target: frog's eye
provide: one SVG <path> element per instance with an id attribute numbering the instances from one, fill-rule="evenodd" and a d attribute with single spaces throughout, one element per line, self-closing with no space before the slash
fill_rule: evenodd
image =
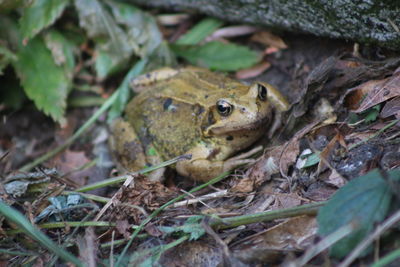
<path id="1" fill-rule="evenodd" d="M 218 113 L 222 116 L 227 116 L 231 114 L 233 110 L 233 106 L 231 104 L 224 100 L 220 100 L 216 102 L 217 108 Z"/>
<path id="2" fill-rule="evenodd" d="M 264 86 L 260 84 L 257 84 L 258 93 L 258 97 L 261 101 L 265 101 L 267 98 L 267 88 Z"/>

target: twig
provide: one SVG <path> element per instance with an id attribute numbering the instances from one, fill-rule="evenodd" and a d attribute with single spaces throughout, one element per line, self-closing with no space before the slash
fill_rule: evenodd
<path id="1" fill-rule="evenodd" d="M 273 220 L 278 219 L 298 216 L 303 215 L 315 215 L 320 207 L 324 205 L 327 202 L 317 202 L 319 203 L 314 203 L 285 209 L 268 211 L 252 214 L 232 217 L 221 219 L 212 219 L 210 222 L 211 227 L 215 229 L 221 229 L 234 228 L 238 226 L 243 225 L 260 222 L 264 222 Z"/>
<path id="2" fill-rule="evenodd" d="M 378 136 L 386 130 L 397 124 L 400 120 L 400 119 L 396 119 L 398 120 L 394 120 L 378 131 L 374 134 L 363 140 L 357 143 L 350 146 L 349 150 L 351 150 L 360 145 L 367 142 L 368 141 Z"/>
<path id="3" fill-rule="evenodd" d="M 195 199 L 190 199 L 175 203 L 173 206 L 174 208 L 178 207 L 185 206 L 193 204 L 207 200 L 225 196 L 228 194 L 228 190 L 222 190 L 220 191 L 208 194 L 201 196 L 193 198 Z"/>
<path id="4" fill-rule="evenodd" d="M 112 197 L 103 207 L 97 215 L 94 220 L 98 221 L 107 209 L 113 204 L 117 197 L 118 196 L 122 193 L 123 189 L 123 188 L 127 188 L 133 180 L 134 178 L 141 174 L 147 173 L 160 168 L 173 164 L 181 160 L 186 159 L 190 159 L 192 155 L 182 155 L 170 160 L 166 161 L 155 166 L 136 172 L 131 173 L 127 175 L 123 185 L 120 188 Z"/>

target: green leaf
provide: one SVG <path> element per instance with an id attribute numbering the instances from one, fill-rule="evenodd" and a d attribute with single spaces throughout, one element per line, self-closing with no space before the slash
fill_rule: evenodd
<path id="1" fill-rule="evenodd" d="M 174 52 L 179 56 L 183 57 L 192 64 L 215 70 L 234 71 L 252 66 L 261 60 L 260 55 L 244 46 L 228 43 L 228 44 L 216 41 L 212 41 L 200 46 L 189 46 L 173 45 L 172 47 Z"/>
<path id="2" fill-rule="evenodd" d="M 377 170 L 373 170 L 365 175 L 361 176 L 350 181 L 343 187 L 338 190 L 325 206 L 321 208 L 318 214 L 317 219 L 319 226 L 319 234 L 323 236 L 327 236 L 342 226 L 351 223 L 356 223 L 360 228 L 351 234 L 334 245 L 331 250 L 332 256 L 339 258 L 346 256 L 368 233 L 372 231 L 374 224 L 383 220 L 387 213 L 392 195 L 389 186 L 381 177 Z M 389 179 L 398 179 L 400 176 L 400 170 L 393 170 L 388 172 Z"/>
<path id="3" fill-rule="evenodd" d="M 159 229 L 160 230 L 165 233 L 170 234 L 175 233 L 179 233 L 183 232 L 187 234 L 190 234 L 189 240 L 196 240 L 198 239 L 205 234 L 205 230 L 201 224 L 201 222 L 204 217 L 205 216 L 199 215 L 197 216 L 193 216 L 188 218 L 184 224 L 180 226 L 171 227 L 167 226 L 160 226 Z"/>
<path id="4" fill-rule="evenodd" d="M 5 46 L 4 45 L 0 43 L 0 77 L 3 73 L 3 69 L 12 61 L 15 61 L 17 58 L 15 54 Z"/>
<path id="5" fill-rule="evenodd" d="M 94 39 L 96 46 L 95 70 L 100 78 L 104 78 L 113 73 L 118 71 L 126 65 L 134 51 L 134 49 L 129 40 L 127 35 L 122 28 L 118 26 L 116 20 L 104 6 L 98 0 L 75 0 L 75 5 L 77 9 L 81 26 L 85 29 L 89 37 Z"/>
<path id="6" fill-rule="evenodd" d="M 377 118 L 380 112 L 381 106 L 381 104 L 378 104 L 366 110 L 363 114 L 365 113 L 365 123 L 367 123 L 374 122 Z"/>
<path id="7" fill-rule="evenodd" d="M 307 158 L 305 163 L 303 167 L 302 167 L 303 169 L 306 168 L 313 166 L 319 163 L 320 159 L 319 154 L 317 153 L 314 153 L 310 154 L 306 156 Z"/>
<path id="8" fill-rule="evenodd" d="M 46 47 L 42 39 L 37 37 L 29 41 L 30 42 L 25 46 L 20 46 L 19 50 L 17 54 L 18 60 L 13 63 L 15 69 L 20 79 L 25 92 L 29 98 L 33 100 L 36 106 L 46 114 L 51 116 L 56 121 L 62 124 L 65 123 L 64 113 L 66 106 L 66 100 L 68 89 L 70 85 L 70 81 L 66 76 L 63 69 L 54 63 L 51 53 Z"/>
<path id="9" fill-rule="evenodd" d="M 47 47 L 51 52 L 54 62 L 59 66 L 63 67 L 65 74 L 69 79 L 73 79 L 73 73 L 75 66 L 74 50 L 77 50 L 77 47 L 59 32 L 55 30 L 50 30 L 52 31 L 47 32 L 44 36 L 45 43 Z"/>
<path id="10" fill-rule="evenodd" d="M 184 232 L 190 234 L 190 236 L 189 240 L 196 240 L 198 239 L 205 234 L 205 229 L 202 227 L 201 222 L 201 220 L 205 217 L 203 216 L 193 216 L 189 218 L 188 218 L 184 225 L 180 226 L 180 229 Z"/>
<path id="11" fill-rule="evenodd" d="M 21 32 L 24 38 L 28 38 L 28 39 L 33 37 L 42 30 L 55 22 L 56 20 L 62 13 L 68 4 L 70 0 L 35 0 L 31 6 L 23 10 L 23 15 L 20 20 Z"/>
<path id="12" fill-rule="evenodd" d="M 129 85 L 133 78 L 137 77 L 142 72 L 144 68 L 148 61 L 144 59 L 136 63 L 128 73 L 125 77 L 123 81 L 117 90 L 118 94 L 116 101 L 113 104 L 108 114 L 108 121 L 109 123 L 115 119 L 116 118 L 120 116 L 125 108 L 126 104 L 130 98 L 130 89 Z"/>
<path id="13" fill-rule="evenodd" d="M 127 39 L 129 46 L 133 48 L 136 55 L 143 57 L 151 55 L 161 44 L 163 40 L 162 34 L 160 32 L 155 19 L 149 14 L 131 5 L 130 4 L 112 1 L 108 1 L 107 3 L 111 8 L 113 14 L 118 24 L 122 25 L 126 30 Z"/>
<path id="14" fill-rule="evenodd" d="M 189 31 L 185 34 L 178 40 L 177 40 L 176 44 L 183 45 L 196 45 L 216 30 L 223 25 L 223 22 L 214 18 L 205 18 L 197 24 Z"/>

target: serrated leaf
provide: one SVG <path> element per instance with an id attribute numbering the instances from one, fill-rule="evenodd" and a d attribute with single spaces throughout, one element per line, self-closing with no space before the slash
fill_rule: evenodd
<path id="1" fill-rule="evenodd" d="M 23 10 L 23 15 L 20 20 L 21 32 L 24 38 L 31 38 L 33 37 L 42 30 L 55 22 L 56 20 L 62 13 L 68 4 L 70 0 L 36 0 L 31 6 Z"/>
<path id="2" fill-rule="evenodd" d="M 200 46 L 189 46 L 173 45 L 172 47 L 174 52 L 179 56 L 183 57 L 192 64 L 207 68 L 214 70 L 235 71 L 239 69 L 251 67 L 252 66 L 261 60 L 260 55 L 244 46 L 228 43 L 228 44 L 216 41 L 212 41 Z"/>
<path id="3" fill-rule="evenodd" d="M 45 43 L 47 47 L 51 52 L 54 62 L 59 66 L 63 67 L 66 75 L 69 79 L 73 79 L 73 72 L 75 65 L 74 50 L 78 48 L 59 32 L 55 30 L 50 30 L 52 31 L 47 32 L 44 36 Z"/>
<path id="4" fill-rule="evenodd" d="M 338 190 L 325 206 L 321 208 L 318 214 L 317 219 L 319 226 L 319 234 L 325 236 L 333 232 L 342 226 L 351 223 L 355 223 L 359 226 L 358 230 L 341 240 L 332 247 L 331 252 L 332 256 L 339 258 L 346 256 L 373 228 L 375 223 L 383 220 L 386 215 L 390 205 L 391 193 L 389 186 L 381 177 L 377 170 L 373 170 L 367 174 L 354 179 Z M 400 170 L 393 170 L 388 172 L 389 179 L 398 179 L 400 176 Z"/>
<path id="5" fill-rule="evenodd" d="M 104 78 L 110 74 L 117 71 L 127 63 L 133 52 L 133 48 L 129 43 L 125 32 L 117 24 L 115 20 L 108 11 L 104 8 L 102 4 L 96 0 L 75 0 L 75 5 L 77 9 L 81 26 L 85 29 L 89 37 L 93 38 L 96 43 L 96 49 L 95 68 L 97 73 L 100 78 Z"/>
<path id="6" fill-rule="evenodd" d="M 108 1 L 107 3 L 111 8 L 111 10 L 118 24 L 123 25 L 126 30 L 127 39 L 129 46 L 133 48 L 136 55 L 143 57 L 151 55 L 161 44 L 163 40 L 162 34 L 160 32 L 155 19 L 149 14 L 131 5 L 130 4 L 112 1 Z"/>
<path id="7" fill-rule="evenodd" d="M 37 108 L 41 110 L 46 114 L 51 116 L 54 120 L 62 124 L 65 123 L 64 113 L 66 106 L 66 99 L 69 85 L 69 80 L 66 76 L 63 69 L 54 63 L 51 53 L 46 47 L 44 42 L 40 37 L 36 37 L 28 42 L 27 46 L 20 46 L 19 50 L 17 54 L 18 60 L 13 63 L 15 69 L 19 77 L 25 92 L 30 99 L 33 100 Z"/>
<path id="8" fill-rule="evenodd" d="M 185 34 L 178 39 L 176 43 L 176 44 L 183 45 L 196 45 L 216 30 L 223 25 L 223 22 L 217 19 L 213 18 L 205 18 L 197 24 Z"/>

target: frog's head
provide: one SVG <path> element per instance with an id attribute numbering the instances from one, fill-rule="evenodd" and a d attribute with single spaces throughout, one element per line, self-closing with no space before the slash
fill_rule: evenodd
<path id="1" fill-rule="evenodd" d="M 275 105 L 274 99 L 272 99 L 278 91 L 272 86 L 266 83 L 257 82 L 240 90 L 235 90 L 235 94 L 228 94 L 224 97 L 220 98 L 210 107 L 207 120 L 207 126 L 204 131 L 205 136 L 223 135 L 236 132 L 247 132 L 258 131 L 262 128 L 266 129 L 274 115 Z"/>

